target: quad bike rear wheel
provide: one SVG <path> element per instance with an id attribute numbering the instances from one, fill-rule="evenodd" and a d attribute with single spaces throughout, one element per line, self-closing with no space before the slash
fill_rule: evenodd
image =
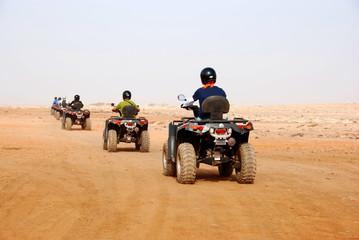
<path id="1" fill-rule="evenodd" d="M 107 148 L 108 152 L 115 152 L 117 149 L 117 134 L 116 130 L 112 129 L 111 128 L 108 132 L 107 143 Z"/>
<path id="2" fill-rule="evenodd" d="M 72 124 L 72 119 L 68 117 L 65 119 L 65 129 L 67 130 L 71 130 Z"/>
<path id="3" fill-rule="evenodd" d="M 256 161 L 254 149 L 252 145 L 248 143 L 243 143 L 240 147 L 236 157 L 240 162 L 240 164 L 237 164 L 241 167 L 236 167 L 236 178 L 238 183 L 253 183 L 256 173 Z"/>
<path id="4" fill-rule="evenodd" d="M 61 112 L 57 111 L 56 110 L 55 115 L 56 120 L 59 120 L 60 118 L 60 113 Z"/>
<path id="5" fill-rule="evenodd" d="M 150 137 L 148 131 L 144 130 L 145 131 L 142 131 L 141 135 L 141 139 L 140 152 L 149 152 L 150 148 Z"/>
<path id="6" fill-rule="evenodd" d="M 169 160 L 167 159 L 168 155 L 168 141 L 165 141 L 163 145 L 162 154 L 163 172 L 164 175 L 167 176 L 176 176 L 176 164 L 171 160 Z"/>
<path id="7" fill-rule="evenodd" d="M 196 161 L 194 148 L 192 144 L 188 143 L 183 143 L 178 146 L 177 153 L 176 165 L 177 175 L 177 180 L 179 183 L 186 184 L 191 184 L 195 183 L 196 173 Z"/>
<path id="8" fill-rule="evenodd" d="M 233 164 L 231 163 L 224 163 L 220 165 L 219 164 L 218 169 L 219 173 L 221 177 L 230 177 L 232 175 L 233 171 Z"/>
<path id="9" fill-rule="evenodd" d="M 89 130 L 91 130 L 91 122 L 90 118 L 86 118 L 86 119 L 83 125 L 82 124 L 82 129 Z"/>

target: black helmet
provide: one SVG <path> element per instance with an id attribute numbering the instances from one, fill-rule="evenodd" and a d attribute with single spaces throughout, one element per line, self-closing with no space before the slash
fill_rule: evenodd
<path id="1" fill-rule="evenodd" d="M 123 99 L 131 99 L 131 92 L 127 90 L 123 92 Z"/>
<path id="2" fill-rule="evenodd" d="M 54 97 L 54 100 L 57 100 L 57 97 Z"/>
<path id="3" fill-rule="evenodd" d="M 80 96 L 76 94 L 74 97 L 74 100 L 79 101 L 80 100 Z"/>
<path id="4" fill-rule="evenodd" d="M 61 100 L 61 97 L 59 97 L 58 100 Z"/>
<path id="5" fill-rule="evenodd" d="M 207 67 L 202 70 L 200 74 L 201 80 L 203 84 L 204 85 L 208 83 L 209 82 L 214 81 L 215 84 L 216 80 L 216 73 L 214 69 L 209 67 Z"/>

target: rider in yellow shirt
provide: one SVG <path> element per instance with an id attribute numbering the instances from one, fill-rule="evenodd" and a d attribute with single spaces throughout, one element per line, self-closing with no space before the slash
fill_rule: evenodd
<path id="1" fill-rule="evenodd" d="M 131 98 L 131 92 L 127 90 L 123 92 L 123 101 L 118 104 L 117 106 L 112 109 L 112 111 L 116 111 L 115 112 L 119 110 L 123 118 L 124 116 L 122 112 L 123 107 L 127 105 L 131 105 L 135 107 L 136 107 L 138 113 L 140 110 L 136 104 L 132 101 L 130 100 Z M 134 118 L 137 116 L 133 115 Z"/>

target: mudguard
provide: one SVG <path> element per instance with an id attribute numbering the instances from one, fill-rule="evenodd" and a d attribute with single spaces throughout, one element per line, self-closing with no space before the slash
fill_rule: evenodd
<path id="1" fill-rule="evenodd" d="M 108 133 L 108 126 L 109 120 L 106 120 L 105 124 L 104 135 L 104 141 L 107 141 Z"/>
<path id="2" fill-rule="evenodd" d="M 66 111 L 63 111 L 63 113 L 62 124 L 65 125 L 66 113 Z"/>
<path id="3" fill-rule="evenodd" d="M 170 123 L 169 126 L 169 130 L 168 147 L 168 154 L 167 159 L 173 161 L 174 161 L 176 152 L 176 140 L 177 130 L 178 126 L 177 125 L 173 125 L 173 123 Z"/>

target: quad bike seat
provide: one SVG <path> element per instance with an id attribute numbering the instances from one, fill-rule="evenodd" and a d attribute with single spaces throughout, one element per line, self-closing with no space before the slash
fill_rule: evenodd
<path id="1" fill-rule="evenodd" d="M 127 105 L 123 107 L 122 111 L 123 117 L 123 119 L 132 119 L 135 117 L 132 117 L 138 114 L 137 108 L 135 106 L 131 105 Z"/>
<path id="2" fill-rule="evenodd" d="M 207 98 L 203 101 L 202 108 L 203 113 L 211 115 L 210 116 L 210 120 L 221 120 L 223 119 L 223 115 L 224 113 L 228 113 L 230 107 L 229 102 L 225 97 L 221 96 L 211 96 Z"/>

